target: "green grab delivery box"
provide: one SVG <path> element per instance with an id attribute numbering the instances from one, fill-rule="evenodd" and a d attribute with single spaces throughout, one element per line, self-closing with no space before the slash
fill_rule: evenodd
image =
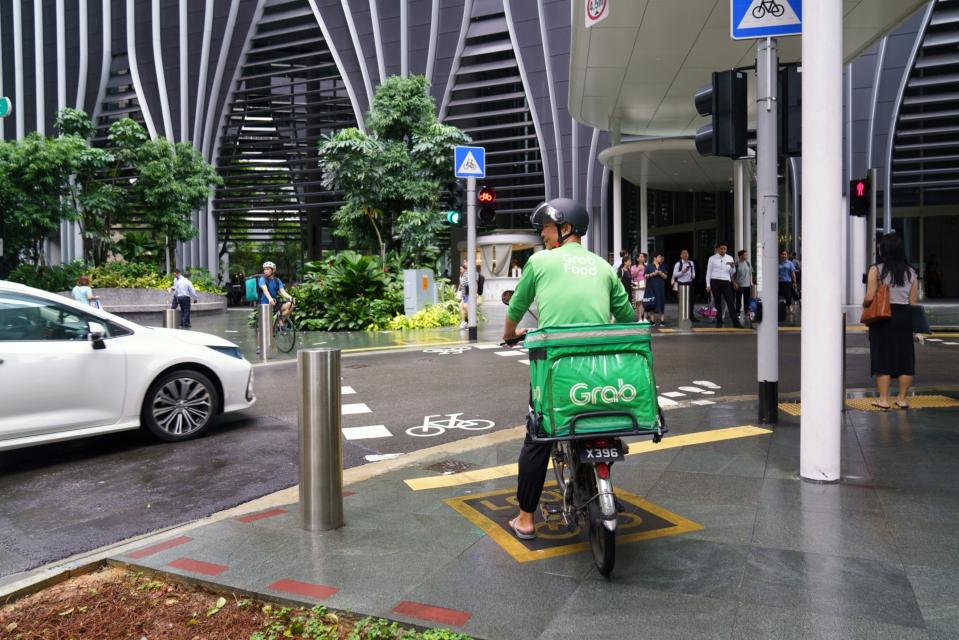
<path id="1" fill-rule="evenodd" d="M 650 329 L 647 323 L 618 324 L 582 324 L 550 327 L 528 332 L 523 343 L 529 352 L 533 412 L 538 416 L 540 430 L 548 437 L 570 436 L 570 423 L 578 415 L 574 428 L 575 434 L 601 433 L 634 429 L 632 421 L 627 415 L 582 415 L 597 412 L 626 412 L 634 418 L 640 430 L 650 431 L 658 429 L 658 405 L 650 341 Z"/>

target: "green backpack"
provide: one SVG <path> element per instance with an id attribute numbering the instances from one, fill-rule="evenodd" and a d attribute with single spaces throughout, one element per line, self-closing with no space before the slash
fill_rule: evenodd
<path id="1" fill-rule="evenodd" d="M 258 281 L 262 274 L 258 274 L 250 277 L 245 280 L 245 300 L 248 302 L 253 302 L 258 301 L 259 295 Z"/>

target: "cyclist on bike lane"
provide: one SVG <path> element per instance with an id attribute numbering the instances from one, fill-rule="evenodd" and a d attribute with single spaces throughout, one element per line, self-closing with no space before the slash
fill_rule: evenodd
<path id="1" fill-rule="evenodd" d="M 259 295 L 258 304 L 269 304 L 273 307 L 275 312 L 281 313 L 284 318 L 290 316 L 293 297 L 285 290 L 283 282 L 279 278 L 275 276 L 276 265 L 272 261 L 268 261 L 262 264 L 263 275 L 259 277 L 257 283 L 259 291 Z M 285 302 L 278 300 L 280 297 L 285 298 Z"/>
<path id="2" fill-rule="evenodd" d="M 612 268 L 605 260 L 583 247 L 580 239 L 588 230 L 590 216 L 583 206 L 571 199 L 556 198 L 538 206 L 531 215 L 531 223 L 539 232 L 548 251 L 536 252 L 528 261 L 509 304 L 503 337 L 504 342 L 514 340 L 525 333 L 525 329 L 517 331 L 517 326 L 534 300 L 537 304 L 539 328 L 553 326 L 585 323 L 604 324 L 609 322 L 611 314 L 618 323 L 632 322 L 635 316 L 627 294 Z M 520 512 L 509 524 L 520 539 L 535 538 L 534 514 L 543 490 L 552 443 L 535 443 L 527 435 L 519 460 L 517 496 Z"/>

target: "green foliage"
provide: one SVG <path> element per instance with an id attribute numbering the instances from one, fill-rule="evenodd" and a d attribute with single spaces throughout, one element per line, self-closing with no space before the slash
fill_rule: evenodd
<path id="1" fill-rule="evenodd" d="M 403 302 L 402 284 L 397 282 L 393 275 L 385 272 L 372 257 L 346 251 L 327 260 L 307 263 L 304 267 L 308 275 L 303 283 L 290 289 L 291 294 L 297 298 L 297 304 L 294 310 L 294 320 L 302 330 L 360 330 L 371 327 L 382 327 L 402 308 Z"/>
<path id="2" fill-rule="evenodd" d="M 338 640 L 343 633 L 341 617 L 320 604 L 310 608 L 275 608 L 271 605 L 264 605 L 261 610 L 264 615 L 264 621 L 261 629 L 250 636 L 249 640 Z M 395 622 L 367 617 L 355 622 L 346 637 L 350 640 L 471 640 L 468 636 L 455 633 L 445 629 L 432 629 L 421 633 L 411 629 L 405 629 Z"/>
<path id="3" fill-rule="evenodd" d="M 392 330 L 415 329 L 431 328 L 456 325 L 460 323 L 459 308 L 459 303 L 454 300 L 427 306 L 411 316 L 398 315 L 391 319 L 387 327 Z"/>
<path id="4" fill-rule="evenodd" d="M 403 267 L 416 267 L 430 264 L 438 254 L 436 238 L 442 226 L 437 209 L 440 183 L 452 177 L 452 146 L 469 142 L 469 137 L 457 128 L 437 122 L 434 102 L 428 91 L 429 85 L 424 76 L 392 76 L 377 88 L 366 122 L 369 134 L 351 127 L 323 137 L 319 145 L 319 154 L 325 188 L 344 192 L 344 203 L 334 214 L 335 234 L 348 240 L 351 247 L 361 250 L 377 250 L 384 263 L 387 250 L 402 250 Z M 407 249 L 406 242 L 415 237 L 415 246 Z M 435 224 L 424 224 L 424 218 L 434 218 Z"/>
<path id="5" fill-rule="evenodd" d="M 110 262 L 100 266 L 86 265 L 81 260 L 58 265 L 35 267 L 24 263 L 9 273 L 9 280 L 44 290 L 56 292 L 70 290 L 82 274 L 90 277 L 92 288 L 131 288 L 166 289 L 171 286 L 171 278 L 159 270 L 155 264 L 143 263 Z M 222 294 L 222 290 L 206 269 L 191 269 L 191 280 L 198 292 Z"/>
<path id="6" fill-rule="evenodd" d="M 119 241 L 117 241 L 114 247 L 114 252 L 119 254 L 128 262 L 151 262 L 156 263 L 158 259 L 158 248 L 156 243 L 150 235 L 144 232 L 132 231 L 127 231 Z"/>

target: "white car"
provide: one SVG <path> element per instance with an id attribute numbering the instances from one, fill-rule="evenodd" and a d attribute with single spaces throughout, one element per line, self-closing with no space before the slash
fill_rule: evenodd
<path id="1" fill-rule="evenodd" d="M 255 403 L 252 366 L 235 344 L 214 335 L 199 332 L 145 327 L 53 293 L 0 280 L 0 451 L 142 427 L 165 442 L 184 440 L 205 432 L 217 414 L 243 409 Z"/>

